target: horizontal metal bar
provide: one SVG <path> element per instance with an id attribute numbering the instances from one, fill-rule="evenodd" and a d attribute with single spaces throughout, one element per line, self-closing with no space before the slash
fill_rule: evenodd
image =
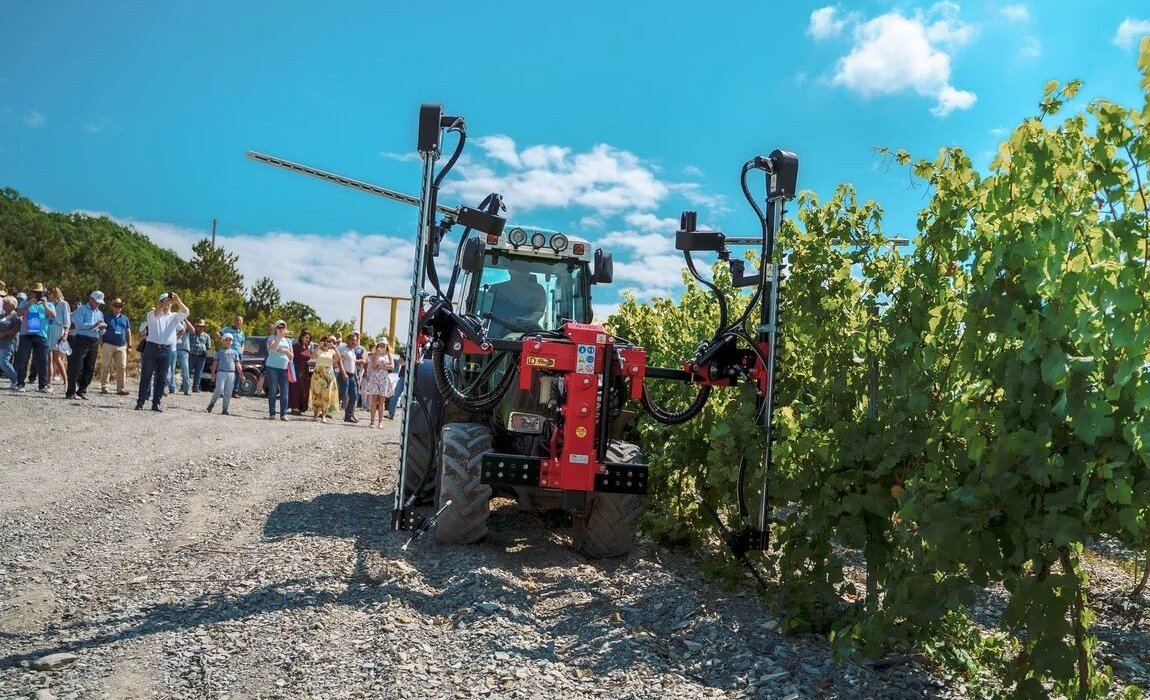
<path id="1" fill-rule="evenodd" d="M 250 159 L 287 170 L 308 175 L 354 189 L 417 207 L 420 207 L 420 199 L 415 196 L 393 190 L 289 161 L 273 156 L 253 151 L 248 151 L 247 155 Z M 460 209 L 437 205 L 436 210 L 443 214 L 454 217 L 458 217 Z"/>
<path id="2" fill-rule="evenodd" d="M 730 245 L 761 245 L 763 238 L 762 236 L 752 237 L 731 237 L 729 236 L 724 239 L 725 244 Z"/>
<path id="3" fill-rule="evenodd" d="M 646 367 L 645 374 L 645 378 L 662 379 L 668 379 L 686 381 L 691 378 L 691 374 L 683 370 L 677 369 L 654 367 Z"/>

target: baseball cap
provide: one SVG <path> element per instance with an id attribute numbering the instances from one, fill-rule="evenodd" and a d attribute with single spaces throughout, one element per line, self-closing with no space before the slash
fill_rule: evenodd
<path id="1" fill-rule="evenodd" d="M 170 298 L 170 295 L 166 292 L 165 292 L 160 295 L 159 296 L 157 302 L 162 302 Z"/>
<path id="2" fill-rule="evenodd" d="M 274 324 L 276 328 L 282 327 L 286 328 L 287 323 L 283 320 L 282 319 L 275 321 L 275 324 Z"/>
<path id="3" fill-rule="evenodd" d="M 233 340 L 234 338 L 233 334 L 229 333 L 225 333 L 222 337 L 222 340 Z"/>
<path id="4" fill-rule="evenodd" d="M 21 291 L 17 293 L 16 298 L 21 301 L 26 301 L 28 297 L 26 293 L 22 291 Z"/>
<path id="5" fill-rule="evenodd" d="M 90 299 L 96 301 L 98 305 L 103 305 L 105 300 L 105 294 L 101 291 L 97 290 L 90 293 Z"/>

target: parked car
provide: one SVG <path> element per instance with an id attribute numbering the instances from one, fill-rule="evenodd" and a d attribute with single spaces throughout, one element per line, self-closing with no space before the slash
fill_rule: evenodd
<path id="1" fill-rule="evenodd" d="M 241 352 L 241 363 L 243 370 L 243 375 L 237 377 L 237 393 L 242 396 L 266 395 L 266 389 L 264 385 L 263 368 L 267 352 L 267 335 L 263 336 L 249 336 L 245 338 Z M 214 391 L 214 383 L 212 376 L 214 369 L 214 350 L 213 357 L 206 363 L 201 380 L 201 391 Z M 217 343 L 213 349 L 219 349 Z"/>

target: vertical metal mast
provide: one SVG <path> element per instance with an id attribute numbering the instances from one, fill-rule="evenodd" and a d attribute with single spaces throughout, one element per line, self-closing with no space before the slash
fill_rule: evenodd
<path id="1" fill-rule="evenodd" d="M 432 192 L 434 176 L 434 164 L 440 153 L 440 132 L 442 117 L 442 105 L 422 105 L 420 113 L 418 151 L 423 161 L 423 170 L 419 210 L 419 221 L 410 292 L 411 302 L 409 320 L 403 398 L 403 411 L 399 457 L 399 478 L 396 485 L 393 515 L 393 529 L 409 529 L 410 524 L 401 522 L 407 512 L 404 506 L 408 496 L 405 486 L 406 470 L 417 367 L 419 363 L 418 326 L 423 303 L 424 269 L 428 246 L 432 235 L 431 229 L 434 219 Z"/>

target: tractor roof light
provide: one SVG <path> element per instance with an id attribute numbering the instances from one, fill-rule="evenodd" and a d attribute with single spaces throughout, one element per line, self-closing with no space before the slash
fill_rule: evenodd
<path id="1" fill-rule="evenodd" d="M 531 244 L 533 248 L 538 249 L 543 247 L 547 242 L 546 236 L 540 232 L 535 232 L 531 237 Z"/>
<path id="2" fill-rule="evenodd" d="M 524 245 L 527 241 L 527 235 L 525 230 L 520 227 L 514 227 L 508 233 L 508 239 L 511 244 L 516 247 Z"/>
<path id="3" fill-rule="evenodd" d="M 557 253 L 561 253 L 566 250 L 569 244 L 568 238 L 563 233 L 557 233 L 550 238 L 550 247 Z"/>

